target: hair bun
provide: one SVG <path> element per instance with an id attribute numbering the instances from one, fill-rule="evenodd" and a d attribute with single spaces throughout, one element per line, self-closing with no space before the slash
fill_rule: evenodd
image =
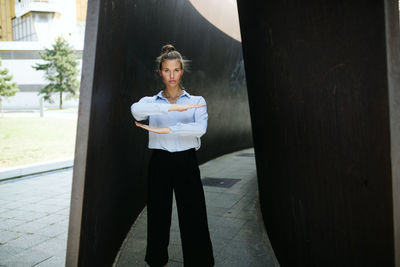
<path id="1" fill-rule="evenodd" d="M 166 44 L 168 45 L 164 45 L 162 48 L 162 53 L 165 54 L 163 53 L 168 53 L 176 50 L 174 46 L 170 44 Z"/>

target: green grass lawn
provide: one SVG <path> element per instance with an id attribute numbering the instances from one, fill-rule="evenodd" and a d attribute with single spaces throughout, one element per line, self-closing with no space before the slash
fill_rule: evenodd
<path id="1" fill-rule="evenodd" d="M 43 161 L 60 159 L 74 156 L 77 120 L 70 118 L 55 118 L 25 117 L 23 118 L 19 117 L 15 118 L 11 117 L 0 117 L 0 169 L 14 166 L 34 163 Z"/>

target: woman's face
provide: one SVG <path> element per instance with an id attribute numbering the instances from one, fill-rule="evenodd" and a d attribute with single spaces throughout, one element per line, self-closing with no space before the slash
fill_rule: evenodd
<path id="1" fill-rule="evenodd" d="M 161 76 L 166 87 L 174 87 L 179 86 L 183 73 L 183 69 L 182 69 L 180 61 L 176 59 L 171 59 L 169 60 L 164 60 L 162 63 L 161 70 L 159 70 L 160 76 Z"/>

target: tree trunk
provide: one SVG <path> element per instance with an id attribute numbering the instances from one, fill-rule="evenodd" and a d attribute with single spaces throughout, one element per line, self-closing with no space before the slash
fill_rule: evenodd
<path id="1" fill-rule="evenodd" d="M 62 91 L 60 91 L 60 105 L 59 106 L 61 110 L 62 108 L 62 103 L 63 105 L 62 100 Z"/>

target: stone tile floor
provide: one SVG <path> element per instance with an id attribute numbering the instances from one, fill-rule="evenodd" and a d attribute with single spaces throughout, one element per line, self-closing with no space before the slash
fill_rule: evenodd
<path id="1" fill-rule="evenodd" d="M 0 182 L 0 267 L 7 266 L 17 267 L 22 266 L 49 266 L 53 267 L 65 266 L 65 262 L 70 200 L 72 180 L 72 168 L 49 173 Z M 202 177 L 240 179 L 232 187 L 204 186 L 207 205 L 208 219 L 213 246 L 216 266 L 240 267 L 245 266 L 279 266 L 275 259 L 267 238 L 263 231 L 261 219 L 258 213 L 258 195 L 255 164 L 253 150 L 248 149 L 219 157 L 200 166 Z M 130 266 L 146 266 L 143 260 L 146 243 L 146 210 L 144 209 L 125 240 L 117 257 L 115 265 L 119 267 Z M 171 229 L 170 256 L 169 267 L 178 266 L 183 266 L 179 230 L 177 219 L 176 209 L 174 209 Z"/>
<path id="2" fill-rule="evenodd" d="M 71 191 L 72 179 L 72 168 L 69 169 L 7 181 L 0 182 L 0 266 L 41 266 L 65 266 L 65 260 Z"/>
<path id="3" fill-rule="evenodd" d="M 263 227 L 258 207 L 258 192 L 254 153 L 253 149 L 248 149 L 219 157 L 200 166 L 202 179 L 207 177 L 216 178 L 228 178 L 241 179 L 229 188 L 218 186 L 204 186 L 207 208 L 209 228 L 212 241 L 215 261 L 215 266 L 244 267 L 256 267 L 279 266 L 276 260 Z M 146 209 L 144 209 L 128 234 L 115 261 L 114 266 L 118 267 L 133 266 L 147 266 L 144 261 L 144 257 L 146 245 Z M 183 262 L 179 229 L 175 201 L 174 203 L 170 236 L 169 255 L 170 259 L 167 266 L 171 267 L 183 266 Z"/>

